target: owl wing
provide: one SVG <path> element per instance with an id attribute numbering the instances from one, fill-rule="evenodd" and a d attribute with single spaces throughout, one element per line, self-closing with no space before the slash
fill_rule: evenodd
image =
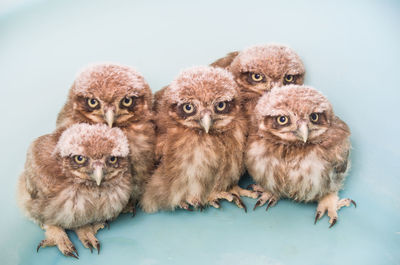
<path id="1" fill-rule="evenodd" d="M 221 58 L 210 64 L 210 65 L 214 67 L 227 68 L 229 66 L 239 53 L 239 51 L 235 51 L 230 53 L 229 53 L 224 57 Z"/>
<path id="2" fill-rule="evenodd" d="M 27 157 L 24 173 L 27 186 L 27 190 L 31 195 L 42 195 L 46 196 L 53 193 L 54 189 L 62 176 L 62 171 L 60 157 L 56 155 L 54 151 L 59 137 L 60 133 L 56 132 L 56 133 L 42 136 L 35 140 L 30 147 Z"/>

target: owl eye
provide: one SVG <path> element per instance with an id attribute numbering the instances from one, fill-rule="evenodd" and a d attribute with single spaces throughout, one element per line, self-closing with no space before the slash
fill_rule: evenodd
<path id="1" fill-rule="evenodd" d="M 74 156 L 74 160 L 77 164 L 81 165 L 85 163 L 87 159 L 83 156 L 81 155 L 76 155 Z"/>
<path id="2" fill-rule="evenodd" d="M 133 105 L 134 99 L 133 101 L 133 97 L 125 97 L 121 100 L 121 104 L 123 107 L 127 107 L 127 108 Z"/>
<path id="3" fill-rule="evenodd" d="M 289 122 L 289 118 L 285 116 L 278 116 L 277 119 L 278 124 L 281 125 L 285 125 Z"/>
<path id="4" fill-rule="evenodd" d="M 109 163 L 112 164 L 116 164 L 118 160 L 118 158 L 114 156 L 111 156 L 109 159 Z"/>
<path id="5" fill-rule="evenodd" d="M 319 114 L 317 113 L 312 113 L 310 116 L 310 120 L 314 123 L 318 122 L 319 118 Z"/>
<path id="6" fill-rule="evenodd" d="M 251 76 L 252 80 L 256 82 L 259 82 L 263 80 L 263 76 L 261 74 L 257 73 L 252 73 Z"/>
<path id="7" fill-rule="evenodd" d="M 192 114 L 194 111 L 194 106 L 192 104 L 188 103 L 187 103 L 183 105 L 183 109 L 185 113 L 190 114 Z"/>
<path id="8" fill-rule="evenodd" d="M 220 112 L 224 110 L 225 110 L 226 106 L 227 106 L 226 102 L 219 102 L 218 104 L 217 102 L 216 109 L 216 110 Z"/>
<path id="9" fill-rule="evenodd" d="M 99 106 L 99 101 L 93 98 L 88 98 L 87 101 L 88 106 L 93 109 L 94 109 Z"/>
<path id="10" fill-rule="evenodd" d="M 286 75 L 285 77 L 285 81 L 288 83 L 290 83 L 294 81 L 294 76 L 292 75 Z"/>

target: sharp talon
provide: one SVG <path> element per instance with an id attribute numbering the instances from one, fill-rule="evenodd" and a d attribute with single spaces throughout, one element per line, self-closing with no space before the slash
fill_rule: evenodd
<path id="1" fill-rule="evenodd" d="M 253 212 L 259 205 L 260 207 L 261 202 L 262 201 L 258 200 L 255 205 L 253 209 Z"/>
<path id="2" fill-rule="evenodd" d="M 214 202 L 218 207 L 219 209 L 221 206 L 218 200 L 215 200 Z"/>
<path id="3" fill-rule="evenodd" d="M 266 212 L 268 210 L 275 201 L 276 200 L 271 199 L 268 203 L 267 207 L 266 208 Z"/>
<path id="4" fill-rule="evenodd" d="M 356 209 L 357 205 L 356 202 L 352 200 L 349 201 L 355 206 Z"/>
<path id="5" fill-rule="evenodd" d="M 75 246 L 72 246 L 72 248 L 78 257 L 79 257 L 78 251 L 76 250 Z"/>
<path id="6" fill-rule="evenodd" d="M 43 244 L 43 240 L 38 244 L 37 248 L 37 252 L 38 252 L 40 248 L 41 248 Z"/>
<path id="7" fill-rule="evenodd" d="M 91 252 L 92 254 L 93 252 L 93 247 L 89 241 L 87 244 Z"/>
<path id="8" fill-rule="evenodd" d="M 108 221 L 105 221 L 105 225 L 109 231 L 110 228 L 110 225 Z"/>
<path id="9" fill-rule="evenodd" d="M 99 255 L 100 252 L 100 243 L 98 242 L 97 241 L 96 248 L 98 252 Z"/>
<path id="10" fill-rule="evenodd" d="M 199 206 L 198 206 L 201 212 L 205 209 L 204 205 L 200 203 L 199 202 Z"/>
<path id="11" fill-rule="evenodd" d="M 241 208 L 243 208 L 246 213 L 247 213 L 247 208 L 243 202 L 238 195 L 233 193 L 232 195 L 236 198 L 237 203 L 239 204 Z"/>
<path id="12" fill-rule="evenodd" d="M 79 259 L 75 254 L 71 252 L 67 252 L 65 255 L 76 258 L 77 259 Z"/>
<path id="13" fill-rule="evenodd" d="M 334 218 L 331 225 L 328 227 L 330 228 L 336 224 L 337 220 L 338 219 Z"/>
<path id="14" fill-rule="evenodd" d="M 316 224 L 316 223 L 320 217 L 321 212 L 318 211 L 316 214 L 314 224 Z"/>
<path id="15" fill-rule="evenodd" d="M 134 205 L 132 209 L 132 217 L 131 215 L 132 218 L 135 217 L 136 213 L 136 206 Z"/>

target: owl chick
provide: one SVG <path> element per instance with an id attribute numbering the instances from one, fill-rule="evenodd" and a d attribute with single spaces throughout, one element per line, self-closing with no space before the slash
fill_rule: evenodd
<path id="1" fill-rule="evenodd" d="M 290 48 L 284 45 L 274 44 L 269 44 L 265 45 L 259 45 L 250 47 L 242 51 L 231 52 L 226 56 L 210 64 L 215 67 L 221 67 L 230 71 L 234 76 L 235 80 L 239 86 L 242 95 L 244 108 L 247 113 L 251 114 L 259 98 L 267 91 L 269 91 L 276 86 L 280 87 L 291 84 L 303 84 L 305 71 L 304 66 L 299 56 Z"/>
<path id="2" fill-rule="evenodd" d="M 293 85 L 280 88 L 275 88 L 261 97 L 255 109 L 245 152 L 245 163 L 248 171 L 256 183 L 252 188 L 262 194 L 254 208 L 264 205 L 268 201 L 267 209 L 272 206 L 281 198 L 288 198 L 298 201 L 308 202 L 317 201 L 318 205 L 315 222 L 323 216 L 327 210 L 331 227 L 337 222 L 337 211 L 342 207 L 355 202 L 349 199 L 339 199 L 338 192 L 342 186 L 349 167 L 350 131 L 347 125 L 334 114 L 331 104 L 321 93 L 310 87 Z"/>
<path id="3" fill-rule="evenodd" d="M 127 136 L 131 151 L 130 155 L 132 166 L 134 182 L 134 189 L 132 197 L 132 201 L 138 200 L 143 191 L 143 185 L 150 175 L 154 165 L 154 150 L 155 138 L 154 125 L 152 111 L 152 94 L 150 89 L 143 76 L 128 66 L 103 63 L 105 64 L 94 64 L 84 69 L 79 73 L 70 90 L 68 100 L 58 116 L 57 127 L 64 127 L 76 123 L 84 122 L 92 124 L 97 123 L 105 123 L 112 127 L 118 127 L 122 129 Z"/>
<path id="4" fill-rule="evenodd" d="M 20 206 L 29 218 L 40 225 L 45 231 L 46 239 L 42 240 L 37 248 L 56 245 L 64 255 L 77 258 L 78 254 L 74 246 L 67 236 L 65 229 L 73 229 L 85 247 L 92 251 L 93 247 L 100 251 L 100 244 L 95 235 L 98 229 L 102 229 L 107 221 L 116 218 L 128 202 L 133 188 L 129 157 L 129 147 L 127 138 L 119 128 L 110 128 L 106 125 L 102 124 L 91 125 L 87 124 L 75 124 L 62 132 L 59 130 L 52 134 L 44 135 L 33 142 L 28 151 L 25 168 L 19 180 L 18 191 L 18 199 Z"/>
<path id="5" fill-rule="evenodd" d="M 161 209 L 169 210 L 179 207 L 189 210 L 193 207 L 202 209 L 204 205 L 209 204 L 217 208 L 221 207 L 218 200 L 223 199 L 235 202 L 238 207 L 246 209 L 240 198 L 240 195 L 254 194 L 249 191 L 238 187 L 238 181 L 244 170 L 243 156 L 246 131 L 246 123 L 239 105 L 240 99 L 238 88 L 231 74 L 224 69 L 209 67 L 193 67 L 181 72 L 175 80 L 166 88 L 162 95 L 156 120 L 157 126 L 157 144 L 160 156 L 160 163 L 146 187 L 141 204 L 145 212 L 154 212 Z"/>

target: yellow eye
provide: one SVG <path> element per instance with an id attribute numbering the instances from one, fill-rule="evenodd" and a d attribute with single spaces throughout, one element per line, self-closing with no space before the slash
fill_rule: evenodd
<path id="1" fill-rule="evenodd" d="M 74 155 L 74 160 L 77 164 L 81 164 L 80 165 L 85 163 L 86 162 L 86 158 L 84 156 L 80 155 L 76 155 L 75 157 Z"/>
<path id="2" fill-rule="evenodd" d="M 319 118 L 319 114 L 317 113 L 312 113 L 310 116 L 310 120 L 314 123 L 318 122 Z"/>
<path id="3" fill-rule="evenodd" d="M 99 105 L 99 104 L 98 100 L 97 100 L 93 98 L 89 98 L 87 101 L 87 103 L 89 107 L 94 109 L 95 108 Z"/>
<path id="4" fill-rule="evenodd" d="M 183 109 L 185 113 L 190 114 L 194 112 L 194 106 L 192 104 L 188 103 L 187 103 L 183 105 Z"/>
<path id="5" fill-rule="evenodd" d="M 288 117 L 284 116 L 279 116 L 278 118 L 277 116 L 277 121 L 279 125 L 286 125 L 289 121 Z"/>
<path id="6" fill-rule="evenodd" d="M 294 76 L 292 75 L 286 75 L 285 77 L 285 81 L 288 83 L 290 83 L 294 81 Z"/>
<path id="7" fill-rule="evenodd" d="M 263 76 L 260 74 L 256 73 L 252 73 L 251 76 L 252 80 L 256 82 L 259 82 L 263 80 Z"/>
<path id="8" fill-rule="evenodd" d="M 112 164 L 116 164 L 118 160 L 118 158 L 114 156 L 112 156 L 109 158 L 109 162 Z"/>
<path id="9" fill-rule="evenodd" d="M 131 97 L 126 97 L 124 98 L 123 98 L 121 102 L 122 106 L 126 107 L 130 107 L 133 103 L 133 98 Z"/>
<path id="10" fill-rule="evenodd" d="M 221 111 L 225 110 L 226 106 L 227 106 L 226 102 L 220 102 L 216 105 L 216 109 L 217 111 Z"/>

